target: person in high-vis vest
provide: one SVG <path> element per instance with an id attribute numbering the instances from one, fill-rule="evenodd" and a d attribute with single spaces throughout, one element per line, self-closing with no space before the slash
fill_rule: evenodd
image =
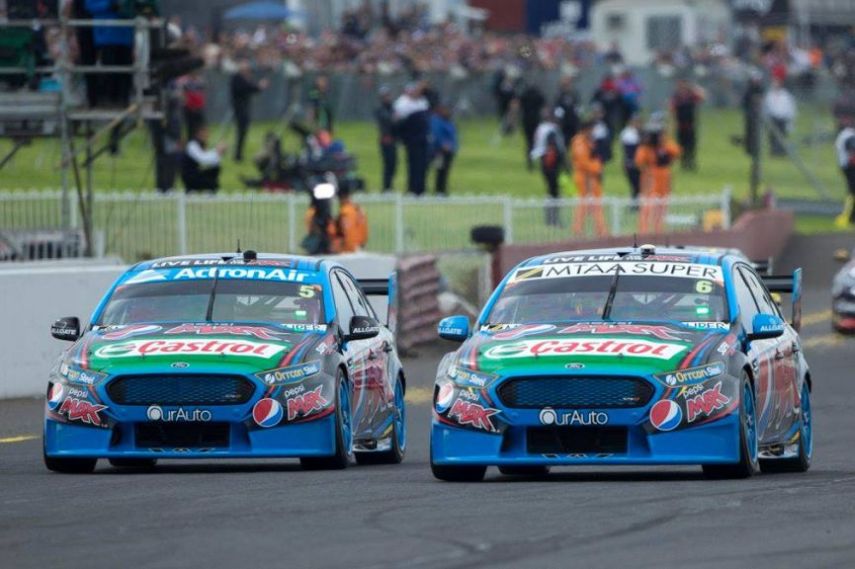
<path id="1" fill-rule="evenodd" d="M 639 221 L 639 232 L 643 234 L 651 231 L 659 233 L 663 230 L 665 217 L 667 213 L 667 202 L 672 190 L 672 175 L 671 171 L 673 164 L 682 154 L 682 148 L 666 135 L 663 120 L 654 118 L 646 124 L 644 140 L 636 153 L 636 163 L 641 172 L 641 209 Z"/>
<path id="2" fill-rule="evenodd" d="M 367 218 L 362 208 L 351 199 L 349 186 L 345 183 L 340 186 L 338 193 L 339 201 L 339 211 L 336 219 L 334 236 L 331 242 L 331 248 L 334 253 L 343 253 L 356 252 L 362 249 L 368 241 L 368 227 Z"/>
<path id="3" fill-rule="evenodd" d="M 574 180 L 578 193 L 578 197 L 582 199 L 574 214 L 573 235 L 581 235 L 585 230 L 585 220 L 589 218 L 593 219 L 597 235 L 604 236 L 608 233 L 602 206 L 602 182 L 603 162 L 596 149 L 596 145 L 593 135 L 594 120 L 586 119 L 581 123 L 579 132 L 572 138 L 570 152 Z"/>

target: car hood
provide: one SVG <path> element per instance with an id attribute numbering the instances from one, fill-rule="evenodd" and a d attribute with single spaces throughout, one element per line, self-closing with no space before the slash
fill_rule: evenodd
<path id="1" fill-rule="evenodd" d="M 327 339 L 326 327 L 313 325 L 239 325 L 216 323 L 163 323 L 108 327 L 90 330 L 69 352 L 68 363 L 100 373 L 143 373 L 169 369 L 184 369 L 189 372 L 213 366 L 236 373 L 253 373 L 297 363 L 318 352 L 315 348 Z"/>
<path id="2" fill-rule="evenodd" d="M 722 323 L 696 323 L 690 324 L 650 322 L 614 323 L 586 323 L 509 326 L 502 325 L 486 327 L 474 334 L 458 351 L 456 361 L 450 362 L 464 368 L 501 375 L 520 373 L 600 373 L 629 375 L 648 375 L 700 365 L 721 357 L 717 349 L 724 342 L 730 327 Z"/>

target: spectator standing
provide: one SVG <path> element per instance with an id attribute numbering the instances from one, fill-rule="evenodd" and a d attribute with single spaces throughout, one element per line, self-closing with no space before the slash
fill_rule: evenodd
<path id="1" fill-rule="evenodd" d="M 755 71 L 750 75 L 748 85 L 742 97 L 741 105 L 743 113 L 744 127 L 744 141 L 746 154 L 753 157 L 759 156 L 760 150 L 760 114 L 762 109 L 764 90 L 762 76 L 760 73 Z"/>
<path id="2" fill-rule="evenodd" d="M 846 200 L 843 213 L 835 221 L 836 225 L 843 227 L 855 224 L 855 130 L 851 116 L 845 116 L 840 118 L 840 131 L 835 141 L 835 147 L 839 166 L 846 182 L 849 195 Z"/>
<path id="3" fill-rule="evenodd" d="M 195 72 L 185 78 L 182 83 L 183 95 L 183 110 L 185 125 L 187 132 L 187 140 L 191 139 L 202 127 L 205 123 L 205 118 L 204 114 L 206 103 L 205 84 L 199 72 Z"/>
<path id="4" fill-rule="evenodd" d="M 134 29 L 130 27 L 104 26 L 95 26 L 93 30 L 93 40 L 97 55 L 102 65 L 109 66 L 131 66 L 133 62 Z M 107 73 L 101 75 L 101 94 L 109 103 L 123 108 L 127 106 L 132 84 L 132 75 L 130 71 L 126 73 Z M 85 8 L 95 20 L 123 19 L 116 9 L 117 3 L 112 0 L 85 0 Z"/>
<path id="5" fill-rule="evenodd" d="M 395 120 L 398 125 L 398 133 L 406 151 L 408 172 L 407 191 L 417 196 L 424 195 L 428 153 L 429 115 L 429 103 L 422 93 L 422 85 L 414 82 L 407 85 L 403 94 L 397 98 L 393 106 Z"/>
<path id="6" fill-rule="evenodd" d="M 579 236 L 584 233 L 587 218 L 593 218 L 597 235 L 602 237 L 608 234 L 602 204 L 602 182 L 603 162 L 596 148 L 597 143 L 594 137 L 595 122 L 590 117 L 582 122 L 579 131 L 572 141 L 570 153 L 572 162 L 573 175 L 579 198 L 583 200 L 575 211 L 573 227 L 573 234 Z"/>
<path id="7" fill-rule="evenodd" d="M 397 139 L 393 105 L 392 90 L 387 86 L 382 86 L 378 92 L 380 103 L 375 112 L 375 119 L 378 127 L 380 152 L 382 161 L 382 188 L 384 192 L 392 191 L 397 165 Z"/>
<path id="8" fill-rule="evenodd" d="M 573 79 L 569 76 L 564 76 L 561 80 L 555 103 L 555 108 L 564 141 L 571 141 L 577 132 L 579 127 L 578 107 L 580 102 L 578 94 L 573 85 Z"/>
<path id="9" fill-rule="evenodd" d="M 211 190 L 216 192 L 219 188 L 219 177 L 222 158 L 228 147 L 222 143 L 213 148 L 208 149 L 208 129 L 204 125 L 199 127 L 187 144 L 182 161 L 182 179 L 188 192 Z"/>
<path id="10" fill-rule="evenodd" d="M 566 147 L 564 143 L 554 114 L 543 108 L 542 112 L 542 119 L 535 132 L 533 148 L 530 154 L 530 161 L 540 161 L 541 170 L 547 187 L 548 198 L 559 199 L 559 176 L 562 170 L 566 171 Z M 549 202 L 545 209 L 546 224 L 552 226 L 560 226 L 559 207 Z"/>
<path id="11" fill-rule="evenodd" d="M 443 104 L 439 104 L 431 116 L 431 156 L 436 168 L 435 191 L 437 195 L 443 196 L 447 195 L 447 183 L 453 160 L 458 150 L 458 132 L 451 118 L 450 108 Z"/>
<path id="12" fill-rule="evenodd" d="M 501 123 L 501 133 L 508 134 L 513 131 L 515 121 L 509 120 L 511 105 L 517 93 L 519 73 L 516 67 L 512 65 L 506 65 L 498 69 L 495 73 L 493 81 L 493 94 L 496 102 L 498 118 Z"/>
<path id="13" fill-rule="evenodd" d="M 619 132 L 623 114 L 622 105 L 622 99 L 617 82 L 612 74 L 607 74 L 603 78 L 597 89 L 592 96 L 592 102 L 598 104 L 602 111 L 603 117 L 611 133 Z"/>
<path id="14" fill-rule="evenodd" d="M 267 88 L 268 82 L 265 78 L 257 82 L 253 80 L 250 65 L 247 60 L 243 60 L 239 63 L 238 72 L 232 76 L 230 85 L 231 99 L 234 115 L 237 136 L 236 140 L 234 158 L 235 162 L 241 162 L 243 158 L 243 152 L 246 136 L 249 129 L 251 117 L 250 106 L 252 96 Z"/>
<path id="15" fill-rule="evenodd" d="M 541 114 L 546 101 L 544 94 L 533 82 L 527 82 L 519 96 L 519 102 L 521 114 L 521 123 L 526 144 L 526 150 L 529 170 L 533 169 L 532 152 L 535 142 L 535 132 L 541 123 Z"/>
<path id="16" fill-rule="evenodd" d="M 632 71 L 628 67 L 622 71 L 617 81 L 617 86 L 620 93 L 621 100 L 620 111 L 620 125 L 612 125 L 614 133 L 623 128 L 628 123 L 629 119 L 638 113 L 640 109 L 640 100 L 643 89 L 641 84 Z"/>
<path id="17" fill-rule="evenodd" d="M 595 145 L 595 151 L 603 164 L 604 165 L 611 161 L 613 157 L 613 152 L 612 147 L 614 130 L 611 129 L 604 115 L 602 107 L 594 104 L 592 112 L 593 122 L 592 135 Z"/>
<path id="18" fill-rule="evenodd" d="M 667 200 L 670 196 L 672 189 L 672 181 L 671 168 L 673 163 L 681 154 L 681 148 L 674 142 L 668 138 L 664 131 L 664 124 L 660 118 L 652 117 L 645 128 L 644 139 L 636 154 L 636 163 L 641 172 L 641 193 L 642 201 L 639 225 L 639 232 L 643 234 L 652 231 L 656 233 L 661 233 L 664 227 L 664 222 L 667 211 Z"/>
<path id="19" fill-rule="evenodd" d="M 773 156 L 782 156 L 786 154 L 785 142 L 796 118 L 797 110 L 796 102 L 793 96 L 786 88 L 780 78 L 776 78 L 764 98 L 763 107 L 764 114 L 769 118 L 773 127 L 769 133 L 769 139 L 770 151 Z"/>
<path id="20" fill-rule="evenodd" d="M 180 113 L 181 105 L 181 96 L 174 82 L 170 82 L 164 90 L 164 115 L 162 119 L 155 119 L 148 121 L 155 155 L 155 167 L 156 186 L 159 192 L 166 192 L 174 188 L 177 175 L 181 166 L 182 148 L 182 126 Z"/>
<path id="21" fill-rule="evenodd" d="M 706 98 L 705 92 L 698 86 L 694 85 L 685 79 L 678 79 L 674 94 L 671 99 L 671 110 L 675 121 L 677 142 L 682 148 L 681 169 L 686 170 L 696 170 L 697 122 L 697 108 Z"/>
<path id="22" fill-rule="evenodd" d="M 308 94 L 309 118 L 309 123 L 313 126 L 315 130 L 324 130 L 332 134 L 334 125 L 332 105 L 329 95 L 329 82 L 327 76 L 321 75 L 315 78 L 314 83 Z"/>
<path id="23" fill-rule="evenodd" d="M 637 151 L 641 142 L 641 117 L 637 114 L 630 119 L 625 128 L 621 131 L 620 138 L 623 151 L 623 167 L 625 175 L 629 184 L 631 197 L 636 203 L 640 193 L 640 171 L 635 160 Z M 637 208 L 637 204 L 632 207 Z"/>

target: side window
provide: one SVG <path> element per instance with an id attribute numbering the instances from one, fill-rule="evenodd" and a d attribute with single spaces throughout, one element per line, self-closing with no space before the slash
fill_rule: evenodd
<path id="1" fill-rule="evenodd" d="M 356 315 L 377 318 L 372 308 L 359 287 L 350 277 L 342 273 L 338 273 L 345 287 L 345 289 L 348 295 L 352 300 Z"/>
<path id="2" fill-rule="evenodd" d="M 341 283 L 337 272 L 331 273 L 330 280 L 336 309 L 337 321 L 338 325 L 345 331 L 349 330 L 350 321 L 354 314 L 354 310 L 343 285 Z"/>
<path id="3" fill-rule="evenodd" d="M 759 311 L 755 300 L 740 270 L 734 270 L 733 279 L 734 289 L 738 304 L 739 310 L 739 319 L 747 331 L 752 331 L 752 324 L 753 318 Z"/>
<path id="4" fill-rule="evenodd" d="M 761 313 L 776 315 L 780 316 L 777 306 L 770 296 L 766 288 L 755 274 L 744 267 L 739 268 L 754 297 Z"/>

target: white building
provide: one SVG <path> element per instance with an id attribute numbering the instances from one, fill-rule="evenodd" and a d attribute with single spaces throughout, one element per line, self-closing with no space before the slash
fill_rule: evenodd
<path id="1" fill-rule="evenodd" d="M 601 0 L 593 4 L 590 17 L 592 38 L 600 48 L 606 49 L 614 43 L 618 45 L 627 63 L 631 65 L 647 65 L 658 51 L 668 51 L 684 46 L 716 40 L 724 35 L 731 22 L 731 11 L 727 0 L 658 0 L 651 2 L 644 0 Z"/>

